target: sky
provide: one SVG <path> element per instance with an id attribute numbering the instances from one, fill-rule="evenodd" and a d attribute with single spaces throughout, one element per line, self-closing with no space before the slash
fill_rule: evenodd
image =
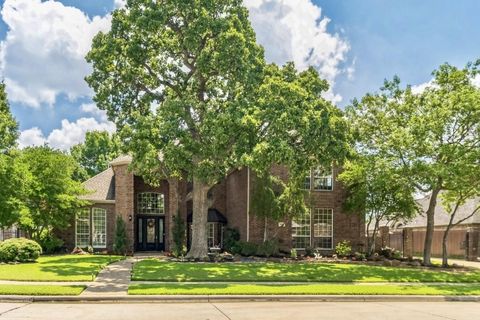
<path id="1" fill-rule="evenodd" d="M 405 84 L 420 86 L 431 81 L 431 72 L 442 63 L 447 62 L 459 66 L 480 58 L 480 20 L 477 16 L 480 11 L 480 0 L 401 0 L 243 0 L 250 12 L 250 20 L 257 34 L 257 41 L 265 47 L 267 61 L 281 64 L 292 60 L 300 70 L 313 65 L 330 84 L 330 89 L 324 96 L 342 108 L 368 92 L 376 92 L 382 85 L 384 80 L 398 75 Z M 92 70 L 84 58 L 90 47 L 92 38 L 100 31 L 109 31 L 112 10 L 123 5 L 123 0 L 0 0 L 0 75 L 5 82 L 12 111 L 20 126 L 19 147 L 49 143 L 53 147 L 65 150 L 82 141 L 89 130 L 107 130 L 113 132 L 115 127 L 92 101 L 93 92 L 83 80 Z"/>

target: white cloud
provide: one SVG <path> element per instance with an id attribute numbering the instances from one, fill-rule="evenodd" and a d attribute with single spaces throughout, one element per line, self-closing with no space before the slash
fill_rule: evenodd
<path id="1" fill-rule="evenodd" d="M 41 130 L 36 127 L 22 131 L 19 138 L 19 145 L 21 149 L 28 146 L 35 146 L 42 145 L 46 143 L 55 148 L 63 150 L 67 150 L 74 145 L 83 142 L 87 131 L 102 131 L 115 132 L 115 125 L 110 122 L 99 122 L 93 118 L 81 118 L 72 123 L 66 119 L 62 120 L 61 128 L 55 129 L 45 138 Z"/>
<path id="2" fill-rule="evenodd" d="M 480 88 L 480 75 L 477 75 L 472 81 L 473 85 Z"/>
<path id="3" fill-rule="evenodd" d="M 27 130 L 25 130 L 21 132 L 18 140 L 19 146 L 20 148 L 24 148 L 28 146 L 40 146 L 46 143 L 46 140 L 42 132 L 39 128 L 35 127 L 32 128 Z"/>
<path id="4" fill-rule="evenodd" d="M 249 8 L 251 22 L 256 32 L 259 43 L 265 47 L 267 60 L 278 64 L 282 64 L 288 61 L 294 61 L 299 70 L 303 70 L 310 66 L 314 66 L 325 79 L 333 86 L 336 78 L 341 73 L 346 72 L 349 78 L 353 73 L 353 65 L 343 70 L 342 65 L 345 61 L 350 48 L 348 42 L 338 34 L 332 34 L 326 30 L 330 19 L 322 15 L 321 8 L 309 0 L 244 0 L 245 5 Z M 331 90 L 326 94 L 326 98 L 336 102 L 342 98 Z"/>
<path id="5" fill-rule="evenodd" d="M 419 94 L 423 93 L 427 88 L 434 86 L 434 81 L 433 79 L 429 81 L 418 85 L 415 85 L 411 86 L 411 89 L 412 93 L 416 95 Z"/>
<path id="6" fill-rule="evenodd" d="M 24 0 L 5 0 L 1 14 L 3 21 L 9 26 L 6 38 L 1 44 L 0 65 L 2 69 L 10 99 L 34 107 L 39 107 L 42 102 L 53 106 L 58 95 L 62 93 L 72 100 L 82 96 L 90 96 L 92 93 L 83 79 L 91 70 L 84 58 L 90 47 L 93 36 L 99 32 L 108 30 L 110 26 L 110 16 L 89 18 L 86 14 L 77 8 L 65 6 L 58 1 Z"/>
<path id="7" fill-rule="evenodd" d="M 101 110 L 93 103 L 90 103 L 86 104 L 82 104 L 80 107 L 80 109 L 84 112 L 94 116 L 98 119 L 103 122 L 107 122 L 108 120 L 107 114 L 105 110 Z"/>
<path id="8" fill-rule="evenodd" d="M 114 0 L 114 7 L 117 8 L 123 8 L 126 4 L 126 0 Z"/>

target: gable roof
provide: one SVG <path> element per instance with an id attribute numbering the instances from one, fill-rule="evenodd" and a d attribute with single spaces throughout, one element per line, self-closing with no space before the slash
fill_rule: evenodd
<path id="1" fill-rule="evenodd" d="M 83 184 L 86 189 L 92 193 L 79 197 L 82 199 L 94 202 L 113 202 L 115 199 L 115 180 L 113 168 L 109 167 L 109 168 L 93 177 L 84 182 Z"/>

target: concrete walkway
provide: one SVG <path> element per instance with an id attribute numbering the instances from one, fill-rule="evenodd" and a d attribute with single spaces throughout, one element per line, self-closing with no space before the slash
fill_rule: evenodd
<path id="1" fill-rule="evenodd" d="M 133 258 L 129 258 L 109 265 L 99 273 L 95 281 L 90 283 L 86 289 L 82 292 L 81 297 L 86 297 L 93 296 L 97 297 L 108 296 L 126 296 L 130 282 L 132 268 L 134 260 Z"/>

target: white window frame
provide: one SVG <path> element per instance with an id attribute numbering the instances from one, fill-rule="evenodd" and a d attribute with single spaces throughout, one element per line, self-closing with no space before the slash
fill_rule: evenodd
<path id="1" fill-rule="evenodd" d="M 311 183 L 310 183 L 312 191 L 329 192 L 333 191 L 334 187 L 334 170 L 333 166 L 330 166 L 330 175 L 322 175 L 316 176 L 316 171 L 325 171 L 326 168 L 320 167 L 318 167 L 312 170 L 311 179 Z M 318 189 L 314 186 L 316 185 L 315 181 L 318 180 L 323 180 L 321 179 L 328 181 L 330 178 L 331 184 L 331 188 L 329 189 Z"/>
<path id="2" fill-rule="evenodd" d="M 150 192 L 143 192 L 137 194 L 137 214 L 142 215 L 165 215 L 165 198 L 162 193 Z M 157 208 L 148 208 L 145 204 L 146 199 L 152 202 L 155 197 L 157 197 Z"/>
<path id="3" fill-rule="evenodd" d="M 91 229 L 92 234 L 91 239 L 92 247 L 95 248 L 106 248 L 107 246 L 107 211 L 106 209 L 93 207 L 91 210 Z M 100 233 L 100 237 L 104 239 L 104 241 L 103 242 L 99 244 L 95 244 L 95 241 L 97 232 L 95 224 L 96 220 L 95 219 L 95 215 L 97 214 L 99 213 L 103 214 L 103 227 L 104 229 L 102 233 Z"/>
<path id="4" fill-rule="evenodd" d="M 326 238 L 330 238 L 331 240 L 331 245 L 328 249 L 328 247 L 316 247 L 316 249 L 325 250 L 332 250 L 333 248 L 334 225 L 334 212 L 333 208 L 314 208 L 313 211 L 312 218 L 313 224 L 312 222 L 313 230 L 313 241 L 314 245 L 316 239 Z M 329 229 L 328 226 L 328 220 L 327 223 L 327 228 L 330 230 L 327 230 L 328 235 L 323 235 L 323 233 L 320 233 L 320 230 L 316 228 L 316 224 L 321 224 L 322 220 L 320 219 L 319 218 L 318 223 L 316 219 L 317 214 L 320 218 L 322 215 L 323 214 L 319 211 L 329 211 L 331 215 L 330 219 L 331 221 L 331 225 Z"/>
<path id="5" fill-rule="evenodd" d="M 81 219 L 87 221 L 88 228 L 88 232 L 83 232 L 79 233 L 78 230 L 78 223 L 80 219 L 79 217 L 79 213 L 76 213 L 75 218 L 75 245 L 76 247 L 85 248 L 89 246 L 91 242 L 91 227 L 90 212 L 91 212 L 90 208 L 85 208 L 81 209 L 81 214 L 85 214 L 86 212 L 87 218 L 87 219 L 83 218 Z M 79 244 L 78 237 L 80 235 L 84 236 L 87 235 L 88 239 L 86 244 Z"/>
<path id="6" fill-rule="evenodd" d="M 295 237 L 296 238 L 301 238 L 308 239 L 307 245 L 308 243 L 309 245 L 305 247 L 294 247 L 293 249 L 299 250 L 303 250 L 312 245 L 312 214 L 311 210 L 308 210 L 308 221 L 308 235 L 300 235 L 296 234 L 296 231 L 294 234 L 294 228 L 297 228 L 292 225 L 297 222 L 295 222 L 296 218 L 300 218 L 304 221 L 304 217 L 294 217 L 291 222 L 292 226 L 291 227 L 291 231 L 292 243 Z M 305 226 L 307 224 L 303 223 L 302 222 L 302 227 L 297 227 L 301 228 Z"/>

